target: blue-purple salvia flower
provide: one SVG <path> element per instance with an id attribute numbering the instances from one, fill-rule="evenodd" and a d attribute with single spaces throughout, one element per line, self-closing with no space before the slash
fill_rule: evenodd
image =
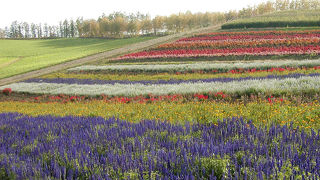
<path id="1" fill-rule="evenodd" d="M 29 79 L 22 82 L 29 83 L 46 83 L 67 84 L 72 84 L 89 85 L 100 84 L 98 85 L 113 84 L 142 84 L 146 85 L 157 84 L 174 84 L 191 83 L 195 83 L 204 82 L 202 83 L 223 82 L 242 81 L 251 80 L 259 80 L 282 79 L 291 78 L 312 77 L 316 77 L 320 76 L 320 74 L 319 73 L 307 74 L 303 74 L 295 73 L 297 74 L 281 75 L 271 75 L 259 77 L 250 77 L 230 78 L 217 78 L 201 79 L 181 80 L 177 79 L 165 80 L 143 80 L 139 81 L 121 80 L 106 80 L 90 79 L 86 79 L 64 78 L 51 78 L 53 79 L 39 78 Z"/>
<path id="2" fill-rule="evenodd" d="M 178 179 L 294 179 L 299 177 L 320 179 L 320 139 L 319 132 L 307 132 L 287 126 L 257 127 L 241 118 L 234 118 L 226 119 L 216 125 L 211 124 L 175 125 L 169 123 L 150 120 L 145 120 L 139 123 L 131 123 L 113 118 L 105 119 L 101 117 L 76 117 L 72 116 L 62 117 L 45 116 L 33 117 L 23 115 L 16 113 L 2 113 L 0 117 L 0 179 L 11 178 L 46 179 Z"/>

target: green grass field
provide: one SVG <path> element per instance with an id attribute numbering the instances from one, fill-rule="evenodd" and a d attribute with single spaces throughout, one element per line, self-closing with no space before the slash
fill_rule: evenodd
<path id="1" fill-rule="evenodd" d="M 7 66 L 5 65 L 15 60 L 17 58 L 13 57 L 0 57 L 0 67 L 5 66 Z"/>
<path id="2" fill-rule="evenodd" d="M 318 10 L 289 10 L 287 11 L 282 11 L 255 17 L 239 19 L 229 23 L 222 25 L 222 29 L 231 29 L 252 28 L 257 28 L 280 27 L 316 27 L 320 26 L 320 11 Z"/>
<path id="3" fill-rule="evenodd" d="M 80 39 L 76 38 L 72 39 L 64 39 L 42 40 L 0 40 L 0 78 L 4 78 L 34 70 L 75 59 L 83 57 L 101 52 L 107 51 L 127 45 L 147 40 L 154 38 L 155 37 L 135 37 L 137 38 L 121 39 L 112 40 L 100 39 Z"/>

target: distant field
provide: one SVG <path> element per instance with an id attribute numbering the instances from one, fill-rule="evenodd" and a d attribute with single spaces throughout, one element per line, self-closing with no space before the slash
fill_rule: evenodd
<path id="1" fill-rule="evenodd" d="M 311 27 L 320 26 L 320 11 L 318 10 L 304 10 L 306 11 L 300 10 L 299 11 L 293 10 L 289 10 L 291 11 L 287 11 L 277 12 L 261 16 L 249 18 L 239 19 L 235 21 L 222 25 L 222 29 L 231 29 L 252 28 L 256 28 L 279 27 Z"/>
<path id="2" fill-rule="evenodd" d="M 52 65 L 75 59 L 97 53 L 111 50 L 122 46 L 147 40 L 154 38 L 155 37 L 136 37 L 138 38 L 122 39 L 113 40 L 99 39 L 65 39 L 43 40 L 0 40 L 0 78 L 3 78 L 22 73 L 38 69 Z"/>

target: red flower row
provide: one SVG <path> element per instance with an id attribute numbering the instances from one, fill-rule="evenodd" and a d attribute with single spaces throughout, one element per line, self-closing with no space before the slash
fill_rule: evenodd
<path id="1" fill-rule="evenodd" d="M 313 46 L 312 44 L 308 46 L 300 46 L 288 47 L 284 46 L 278 47 L 265 47 L 247 48 L 225 49 L 189 49 L 167 50 L 161 50 L 145 51 L 134 53 L 128 54 L 115 59 L 117 60 L 132 59 L 136 59 L 169 58 L 174 58 L 197 57 L 209 57 L 232 56 L 236 56 L 251 55 L 255 56 L 278 55 L 303 55 L 316 54 L 320 54 L 320 45 Z"/>
<path id="2" fill-rule="evenodd" d="M 227 97 L 227 95 L 222 92 L 221 92 L 216 93 L 196 94 L 188 94 L 182 95 L 184 94 L 164 95 L 154 95 L 150 94 L 146 96 L 140 95 L 141 96 L 130 97 L 126 97 L 120 96 L 112 97 L 105 95 L 101 94 L 103 95 L 97 97 L 81 96 L 74 96 L 62 95 L 52 96 L 44 95 L 30 98 L 23 101 L 24 102 L 60 102 L 64 103 L 71 102 L 78 102 L 96 100 L 102 100 L 108 103 L 128 103 L 132 102 L 137 103 L 160 102 L 164 101 L 169 102 L 176 102 L 185 100 L 189 100 L 193 101 L 194 100 L 223 99 Z"/>
<path id="3" fill-rule="evenodd" d="M 102 100 L 107 103 L 144 103 L 161 102 L 165 101 L 166 102 L 182 102 L 186 100 L 193 101 L 204 101 L 217 100 L 228 101 L 228 95 L 223 92 L 216 92 L 218 93 L 195 94 L 184 95 L 180 94 L 170 95 L 162 95 L 158 96 L 154 95 L 143 96 L 129 97 L 109 97 L 105 95 L 101 95 L 100 97 L 75 96 L 60 95 L 56 96 L 51 96 L 49 97 L 45 95 L 32 98 L 33 99 L 22 101 L 23 102 L 33 102 L 44 103 L 44 102 L 48 103 L 52 103 L 56 102 L 65 103 L 79 102 L 87 100 L 89 101 L 94 100 Z M 285 100 L 281 97 L 277 98 L 272 96 L 266 97 L 266 99 L 270 104 L 279 102 L 281 103 Z M 250 97 L 254 99 L 257 97 Z"/>
<path id="4" fill-rule="evenodd" d="M 300 46 L 315 45 L 319 45 L 320 43 L 320 38 L 294 38 L 292 39 L 268 39 L 246 40 L 239 40 L 233 39 L 235 40 L 203 41 L 184 41 L 172 43 L 162 44 L 152 50 L 179 49 L 213 49 L 234 48 L 259 47 L 269 47 L 290 46 Z"/>

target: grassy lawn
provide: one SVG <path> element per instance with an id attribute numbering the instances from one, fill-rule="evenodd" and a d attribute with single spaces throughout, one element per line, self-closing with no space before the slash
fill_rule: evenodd
<path id="1" fill-rule="evenodd" d="M 71 60 L 101 52 L 107 51 L 127 45 L 147 40 L 154 38 L 155 37 L 135 37 L 137 38 L 121 39 L 112 40 L 100 39 L 64 39 L 42 40 L 0 40 L 0 78 L 3 78 L 23 73 L 56 64 Z M 8 65 L 8 62 L 13 61 L 20 57 L 20 59 L 11 64 Z"/>
<path id="2" fill-rule="evenodd" d="M 2 67 L 11 62 L 15 60 L 16 59 L 18 58 L 14 57 L 0 57 L 0 67 Z"/>

